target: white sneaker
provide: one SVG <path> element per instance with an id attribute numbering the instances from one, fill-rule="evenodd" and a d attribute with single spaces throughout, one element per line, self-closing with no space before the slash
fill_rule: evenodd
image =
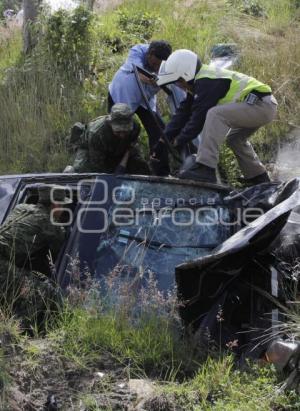
<path id="1" fill-rule="evenodd" d="M 63 171 L 63 173 L 74 173 L 75 171 L 73 166 L 69 165 L 67 165 Z"/>

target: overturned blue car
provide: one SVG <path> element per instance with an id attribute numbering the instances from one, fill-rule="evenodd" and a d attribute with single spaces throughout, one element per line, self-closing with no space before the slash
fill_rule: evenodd
<path id="1" fill-rule="evenodd" d="M 271 330 L 281 319 L 284 314 L 282 307 L 289 308 L 289 302 L 297 297 L 297 280 L 294 269 L 300 254 L 300 179 L 294 179 L 285 184 L 266 183 L 240 191 L 233 191 L 226 186 L 167 178 L 136 176 L 119 176 L 104 174 L 62 174 L 37 174 L 0 177 L 0 222 L 2 223 L 18 203 L 37 203 L 37 189 L 40 184 L 58 184 L 65 187 L 68 196 L 72 201 L 66 205 L 62 204 L 65 215 L 62 223 L 66 231 L 66 238 L 55 263 L 55 277 L 63 289 L 72 281 L 72 268 L 76 259 L 81 273 L 88 272 L 100 282 L 114 270 L 123 281 L 134 281 L 136 287 L 145 286 L 150 275 L 154 276 L 158 289 L 164 293 L 176 287 L 180 303 L 180 315 L 187 330 L 207 332 L 224 346 L 230 341 L 239 340 L 237 349 L 257 358 L 265 350 L 263 330 Z M 222 317 L 222 336 L 218 322 Z"/>

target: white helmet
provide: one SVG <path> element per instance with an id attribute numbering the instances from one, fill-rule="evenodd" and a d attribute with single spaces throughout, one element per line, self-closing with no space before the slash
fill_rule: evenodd
<path id="1" fill-rule="evenodd" d="M 181 78 L 188 82 L 189 81 L 194 79 L 196 74 L 196 70 L 199 59 L 196 53 L 186 49 L 181 49 L 175 51 L 169 56 L 167 60 L 162 62 L 156 82 L 158 86 L 159 86 L 175 82 Z"/>

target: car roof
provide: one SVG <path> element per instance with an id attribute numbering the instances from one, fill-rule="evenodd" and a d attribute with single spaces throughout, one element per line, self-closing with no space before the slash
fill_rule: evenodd
<path id="1" fill-rule="evenodd" d="M 198 187 L 202 187 L 213 188 L 222 191 L 230 191 L 233 189 L 231 187 L 226 185 L 220 184 L 215 184 L 193 180 L 179 179 L 175 177 L 163 177 L 155 176 L 135 175 L 131 175 L 124 174 L 115 177 L 122 179 L 138 180 L 142 181 L 162 183 L 175 184 L 185 185 Z M 33 179 L 38 179 L 51 178 L 56 177 L 60 179 L 66 180 L 71 179 L 79 180 L 81 177 L 86 179 L 87 178 L 92 177 L 108 176 L 112 174 L 100 173 L 28 173 L 24 174 L 16 174 L 0 175 L 0 181 L 6 179 L 24 179 L 28 180 Z"/>

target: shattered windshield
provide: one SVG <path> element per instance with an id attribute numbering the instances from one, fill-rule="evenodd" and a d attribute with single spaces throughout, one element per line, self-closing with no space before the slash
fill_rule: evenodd
<path id="1" fill-rule="evenodd" d="M 226 194 L 213 189 L 181 184 L 161 183 L 133 180 L 121 180 L 120 184 L 114 187 L 106 213 L 101 208 L 101 214 L 105 213 L 105 232 L 98 234 L 94 228 L 90 234 L 81 234 L 80 259 L 87 259 L 98 277 L 104 276 L 111 272 L 115 271 L 124 276 L 137 277 L 143 281 L 150 273 L 154 274 L 161 289 L 167 289 L 174 283 L 174 272 L 176 265 L 205 255 L 231 235 L 230 214 L 228 207 L 223 204 L 223 198 Z M 94 223 L 98 214 L 94 207 L 92 211 L 94 214 L 93 223 L 89 225 L 95 227 Z"/>

